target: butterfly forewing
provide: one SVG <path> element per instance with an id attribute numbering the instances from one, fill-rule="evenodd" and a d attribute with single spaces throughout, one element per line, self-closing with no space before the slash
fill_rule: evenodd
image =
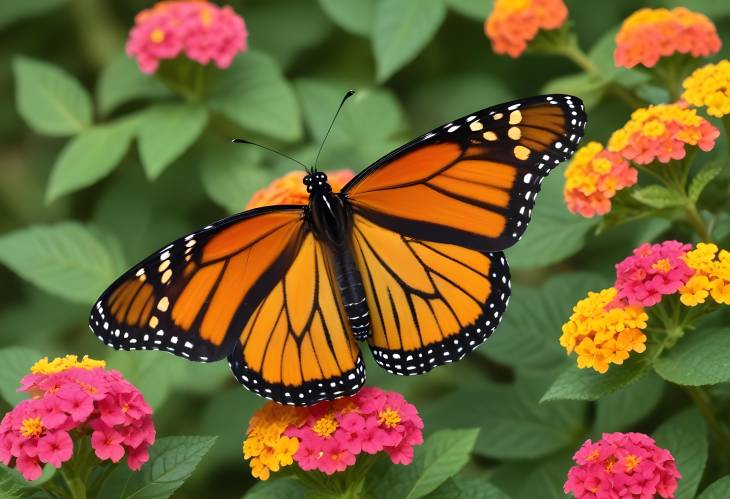
<path id="1" fill-rule="evenodd" d="M 222 359 L 231 352 L 251 311 L 280 278 L 299 250 L 303 228 L 303 212 L 300 206 L 283 206 L 254 210 L 217 222 L 166 246 L 127 272 L 105 291 L 91 310 L 90 329 L 100 340 L 116 349 L 135 350 L 164 350 L 190 360 L 208 362 Z"/>
<path id="2" fill-rule="evenodd" d="M 511 102 L 483 110 L 455 121 L 426 134 L 380 160 L 353 179 L 343 190 L 354 211 L 396 232 L 425 240 L 459 244 L 478 250 L 500 251 L 514 244 L 526 230 L 541 182 L 552 168 L 572 155 L 583 134 L 586 118 L 581 100 L 565 95 L 549 95 Z"/>

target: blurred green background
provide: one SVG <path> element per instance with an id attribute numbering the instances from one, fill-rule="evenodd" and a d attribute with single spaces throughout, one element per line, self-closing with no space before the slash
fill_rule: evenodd
<path id="1" fill-rule="evenodd" d="M 197 365 L 158 352 L 112 353 L 87 332 L 86 314 L 95 297 L 123 270 L 171 240 L 244 207 L 253 192 L 297 165 L 260 150 L 230 144 L 228 139 L 239 135 L 277 148 L 310 163 L 341 97 L 349 87 L 360 91 L 347 105 L 320 159 L 320 169 L 360 169 L 411 138 L 462 115 L 507 100 L 555 90 L 574 92 L 588 103 L 587 139 L 604 140 L 627 119 L 632 109 L 608 91 L 613 77 L 630 83 L 641 76 L 612 68 L 613 36 L 621 21 L 637 8 L 678 3 L 671 1 L 566 1 L 580 44 L 602 71 L 603 79 L 586 78 L 572 62 L 553 56 L 525 55 L 516 60 L 494 55 L 482 27 L 492 3 L 486 0 L 346 0 L 266 0 L 229 2 L 248 24 L 250 53 L 219 79 L 206 106 L 207 120 L 179 117 L 144 125 L 150 103 L 182 101 L 158 81 L 144 77 L 123 53 L 124 41 L 137 13 L 152 2 L 95 0 L 6 0 L 0 4 L 0 263 L 0 371 L 1 413 L 20 398 L 14 391 L 20 377 L 39 356 L 78 353 L 103 358 L 137 384 L 155 410 L 158 435 L 217 435 L 221 437 L 177 497 L 241 497 L 254 482 L 239 450 L 250 415 L 263 401 L 237 385 L 224 363 Z M 688 404 L 683 395 L 671 392 L 653 374 L 597 402 L 563 401 L 537 403 L 559 370 L 571 362 L 558 344 L 560 329 L 578 298 L 609 283 L 614 265 L 638 243 L 654 239 L 669 229 L 669 222 L 657 219 L 630 223 L 595 236 L 597 222 L 568 214 L 562 200 L 562 167 L 545 182 L 528 235 L 507 254 L 514 273 L 514 294 L 505 318 L 493 339 L 464 361 L 416 378 L 397 378 L 371 366 L 368 382 L 402 392 L 422 410 L 427 433 L 442 427 L 479 427 L 482 431 L 467 473 L 490 479 L 513 497 L 531 497 L 536 488 L 558 498 L 572 453 L 587 435 L 602 431 L 654 429 L 667 409 Z M 19 82 L 32 85 L 34 63 L 52 64 L 80 83 L 91 98 L 94 124 L 113 123 L 94 138 L 97 148 L 74 155 L 66 149 L 70 137 L 48 137 L 20 117 L 16 103 Z M 686 0 L 681 4 L 711 16 L 726 47 L 730 44 L 730 8 L 715 0 Z M 393 40 L 395 29 L 406 41 Z M 681 227 L 670 234 L 682 237 Z"/>

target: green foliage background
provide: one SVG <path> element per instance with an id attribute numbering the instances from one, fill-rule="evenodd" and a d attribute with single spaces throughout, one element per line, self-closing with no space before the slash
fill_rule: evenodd
<path id="1" fill-rule="evenodd" d="M 312 160 L 339 99 L 348 88 L 359 89 L 338 121 L 320 161 L 322 169 L 360 169 L 407 140 L 455 118 L 493 104 L 546 91 L 566 91 L 584 98 L 589 108 L 587 139 L 604 140 L 627 120 L 631 108 L 611 91 L 612 80 L 636 88 L 646 100 L 661 99 L 637 72 L 612 68 L 613 36 L 621 21 L 638 7 L 680 4 L 674 0 L 567 1 L 574 30 L 600 74 L 588 77 L 566 59 L 528 54 L 516 60 L 494 55 L 481 26 L 492 6 L 488 0 L 234 0 L 229 2 L 248 24 L 250 51 L 219 75 L 202 98 L 185 98 L 152 77 L 143 76 L 123 53 L 123 43 L 136 13 L 151 3 L 138 0 L 25 0 L 0 3 L 0 137 L 0 379 L 0 413 L 21 399 L 15 391 L 19 378 L 38 357 L 77 353 L 105 359 L 137 385 L 154 408 L 159 435 L 219 435 L 176 497 L 242 497 L 254 483 L 239 450 L 250 414 L 263 402 L 237 385 L 223 363 L 199 366 L 158 352 L 119 353 L 108 350 L 87 332 L 87 312 L 94 299 L 124 269 L 176 237 L 243 208 L 252 192 L 297 166 L 253 148 L 230 145 L 227 139 L 240 135 L 280 148 L 307 163 Z M 545 183 L 526 237 L 508 253 L 515 285 L 508 312 L 496 335 L 467 359 L 418 378 L 397 378 L 371 366 L 368 382 L 404 393 L 423 412 L 427 435 L 441 429 L 478 428 L 480 433 L 442 434 L 428 443 L 436 449 L 446 437 L 463 444 L 450 464 L 433 468 L 424 450 L 409 477 L 392 477 L 393 483 L 418 485 L 414 490 L 386 489 L 395 497 L 536 497 L 559 497 L 572 454 L 585 438 L 607 431 L 630 430 L 652 434 L 675 454 L 684 477 L 677 497 L 690 497 L 727 472 L 727 449 L 711 437 L 686 392 L 663 379 L 686 385 L 713 385 L 709 393 L 722 402 L 717 412 L 727 414 L 730 373 L 728 314 L 714 321 L 714 333 L 660 360 L 653 371 L 643 363 L 629 363 L 598 380 L 575 368 L 558 343 L 560 328 L 577 299 L 610 283 L 614 265 L 641 242 L 669 238 L 691 240 L 690 228 L 661 218 L 637 220 L 597 234 L 598 222 L 571 215 L 562 204 L 562 166 Z M 730 45 L 730 4 L 707 0 L 685 0 L 681 4 L 709 15 L 717 25 L 725 48 Z M 289 479 L 257 487 L 250 497 L 297 497 Z M 730 248 L 730 222 L 726 213 L 715 233 L 719 245 Z M 727 477 L 701 497 L 719 497 L 730 488 Z M 704 359 L 712 352 L 722 367 L 703 373 Z M 416 478 L 434 475 L 438 467 L 442 475 L 431 489 Z M 712 468 L 704 469 L 707 456 L 714 451 L 724 455 Z M 715 185 L 727 185 L 727 167 Z"/>

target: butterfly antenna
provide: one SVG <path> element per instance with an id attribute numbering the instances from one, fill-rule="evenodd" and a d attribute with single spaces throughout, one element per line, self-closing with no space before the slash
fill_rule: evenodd
<path id="1" fill-rule="evenodd" d="M 321 144 L 315 159 L 313 171 L 317 171 L 318 160 L 328 137 L 339 114 L 346 100 L 356 93 L 354 90 L 348 90 L 343 98 L 336 111 L 331 122 L 323 140 Z"/>
<path id="2" fill-rule="evenodd" d="M 307 173 L 310 173 L 314 170 L 300 161 L 288 155 L 276 150 L 261 144 L 252 142 L 248 140 L 240 138 L 234 138 L 231 143 L 244 144 L 249 144 L 254 145 L 288 159 L 300 165 L 304 168 Z"/>

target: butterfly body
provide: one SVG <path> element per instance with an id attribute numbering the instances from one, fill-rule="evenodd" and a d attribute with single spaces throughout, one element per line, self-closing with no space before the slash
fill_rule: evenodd
<path id="1" fill-rule="evenodd" d="M 356 264 L 351 247 L 352 213 L 344 197 L 333 193 L 331 187 L 327 182 L 327 175 L 322 172 L 314 172 L 304 177 L 303 181 L 311 195 L 306 214 L 315 238 L 326 247 L 327 265 L 331 270 L 338 287 L 344 309 L 355 339 L 362 341 L 368 338 L 370 322 L 368 308 L 361 276 Z"/>
<path id="2" fill-rule="evenodd" d="M 532 97 L 493 106 L 445 124 L 417 138 L 366 168 L 335 194 L 323 172 L 312 171 L 303 179 L 310 196 L 307 205 L 277 205 L 250 210 L 208 225 L 161 248 L 117 279 L 101 296 L 91 311 L 89 323 L 92 332 L 109 347 L 128 350 L 164 350 L 192 361 L 211 362 L 226 358 L 238 382 L 258 395 L 286 404 L 307 405 L 356 393 L 366 381 L 360 345 L 366 342 L 377 365 L 397 375 L 416 375 L 460 359 L 482 344 L 498 326 L 510 297 L 510 271 L 503 251 L 518 242 L 527 227 L 542 182 L 553 168 L 573 154 L 583 134 L 587 119 L 580 98 L 558 94 Z"/>

